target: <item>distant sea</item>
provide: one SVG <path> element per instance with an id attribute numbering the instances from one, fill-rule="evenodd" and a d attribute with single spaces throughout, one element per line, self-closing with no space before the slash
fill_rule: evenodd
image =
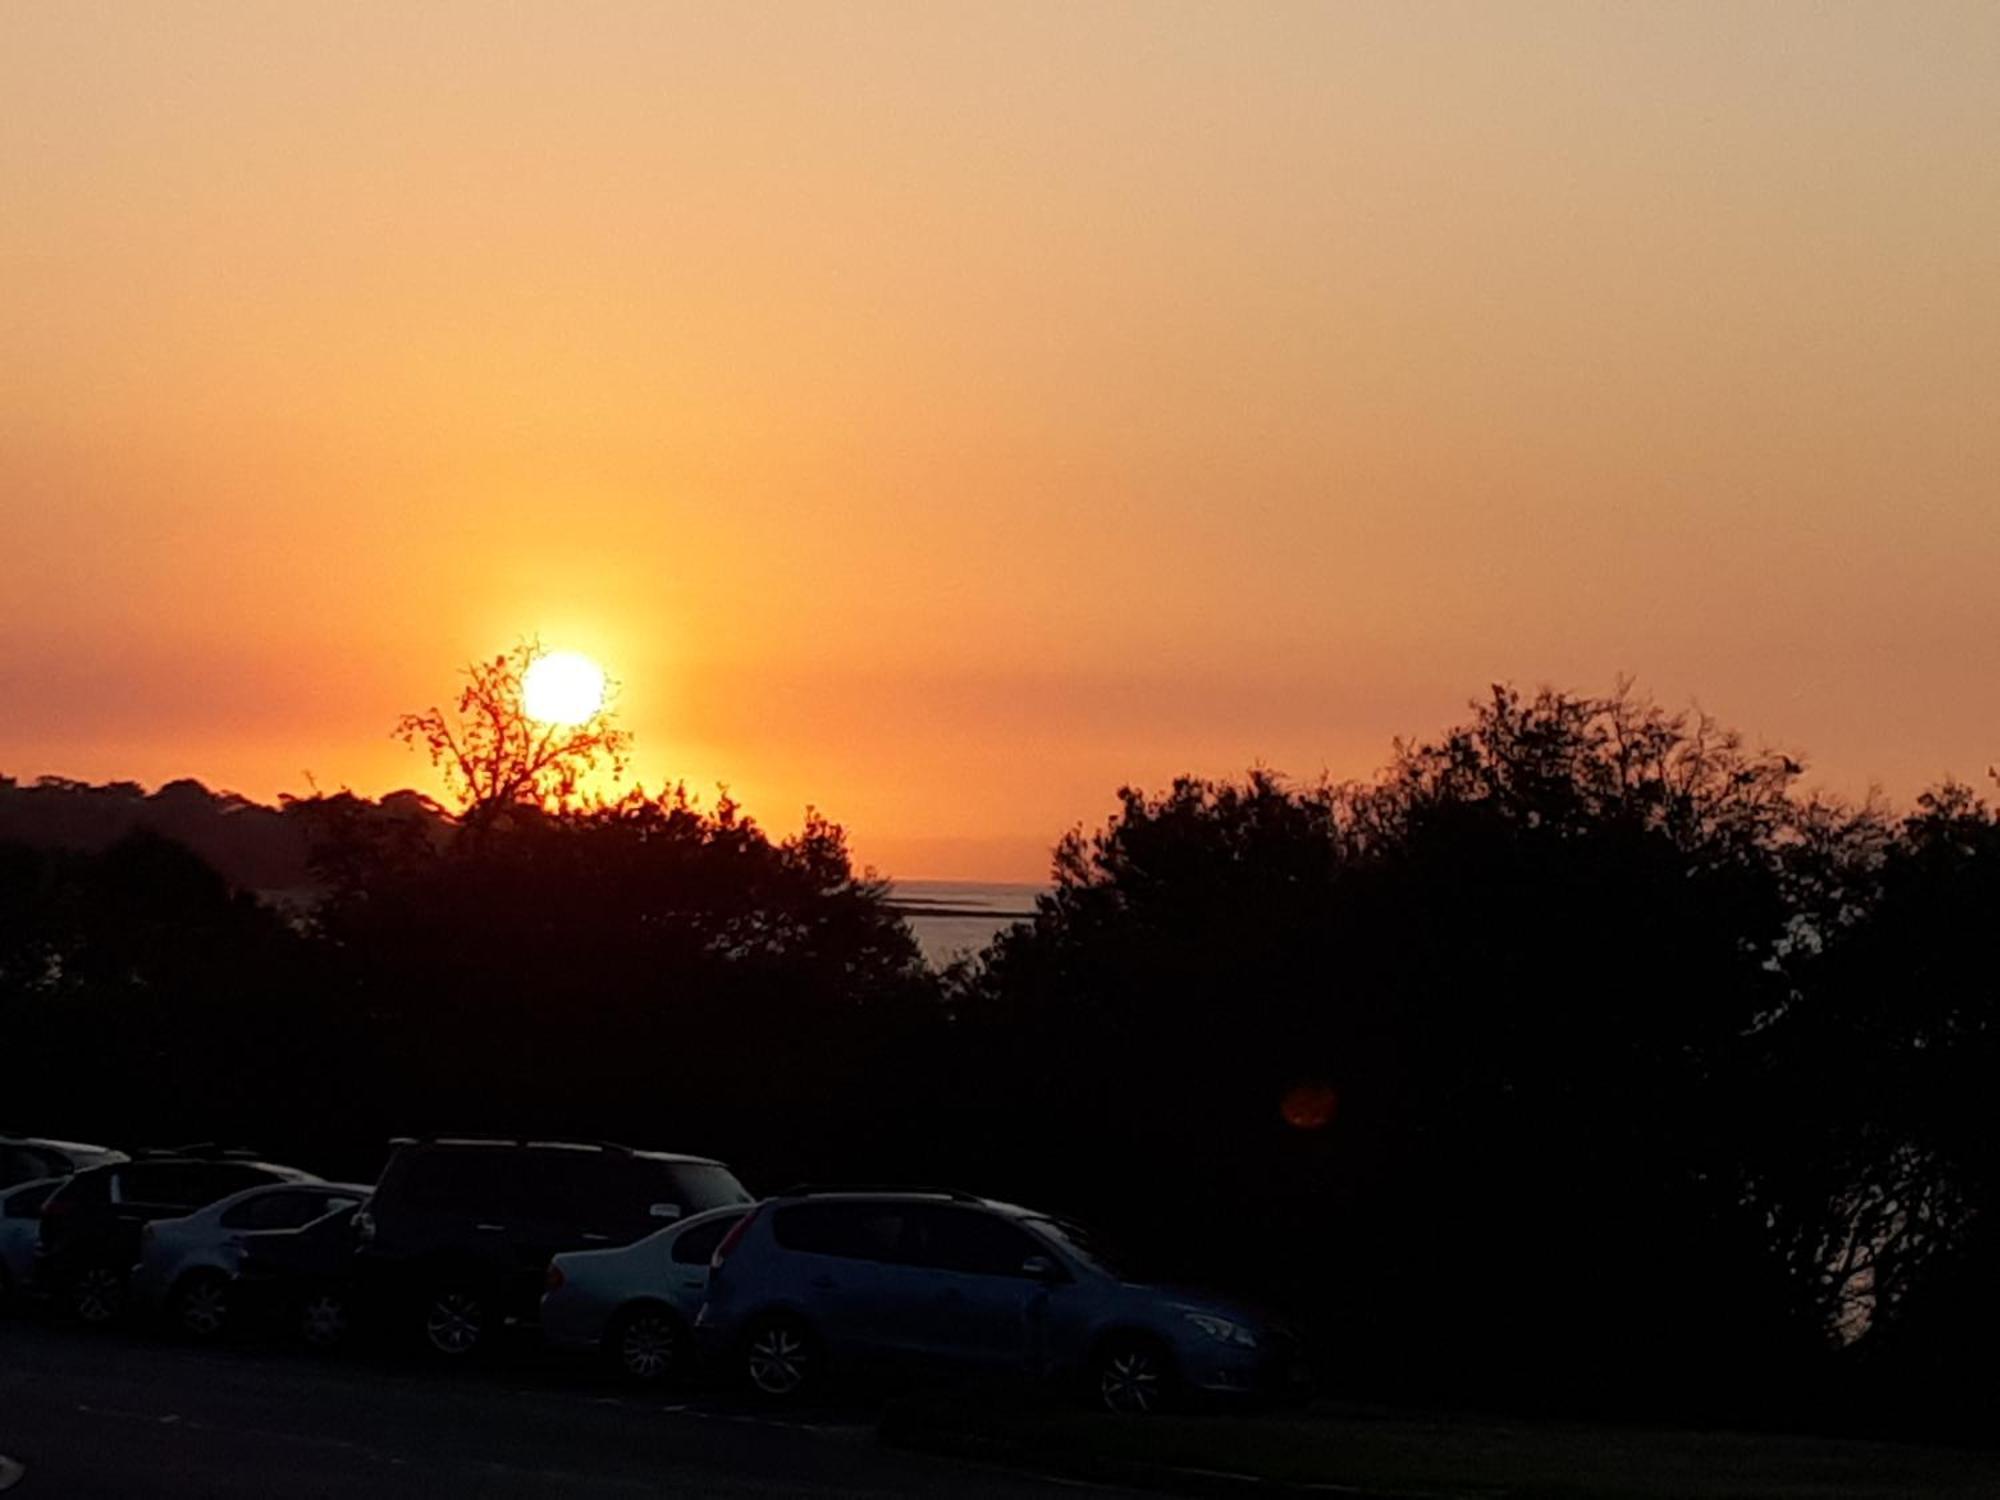
<path id="1" fill-rule="evenodd" d="M 938 967 L 963 954 L 985 948 L 1002 929 L 1033 915 L 1035 899 L 1045 888 L 1033 885 L 940 881 L 893 881 L 890 904 L 906 917 L 928 962 Z"/>

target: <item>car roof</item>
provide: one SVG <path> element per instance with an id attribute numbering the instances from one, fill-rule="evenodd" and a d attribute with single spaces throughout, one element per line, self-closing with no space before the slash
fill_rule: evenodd
<path id="1" fill-rule="evenodd" d="M 725 1163 L 710 1157 L 629 1147 L 615 1142 L 464 1136 L 433 1136 L 418 1138 L 397 1138 L 390 1143 L 399 1150 L 422 1149 L 505 1149 L 574 1152 L 580 1153 L 595 1152 L 665 1163 L 725 1167 Z"/>
<path id="2" fill-rule="evenodd" d="M 0 1143 L 36 1147 L 43 1147 L 87 1156 L 111 1158 L 124 1158 L 127 1153 L 101 1145 L 44 1137 L 0 1135 Z"/>
<path id="3" fill-rule="evenodd" d="M 1035 1212 L 1004 1202 L 948 1189 L 839 1187 L 817 1188 L 807 1187 L 790 1189 L 772 1196 L 772 1201 L 785 1203 L 812 1202 L 898 1202 L 952 1204 L 988 1210 L 1010 1217 L 1038 1217 Z"/>
<path id="4" fill-rule="evenodd" d="M 139 1159 L 106 1163 L 88 1168 L 75 1175 L 79 1177 L 134 1168 L 197 1166 L 251 1168 L 277 1174 L 281 1181 L 253 1186 L 318 1185 L 323 1181 L 316 1174 L 294 1167 L 253 1158 L 200 1156 L 147 1156 Z"/>

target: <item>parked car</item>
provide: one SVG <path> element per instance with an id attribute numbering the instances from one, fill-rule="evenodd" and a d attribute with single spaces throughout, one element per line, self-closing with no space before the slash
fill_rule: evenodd
<path id="1" fill-rule="evenodd" d="M 309 1182 L 280 1182 L 249 1187 L 182 1217 L 157 1219 L 142 1226 L 139 1261 L 132 1274 L 129 1294 L 135 1306 L 146 1313 L 167 1315 L 177 1332 L 194 1339 L 215 1339 L 231 1322 L 234 1288 L 248 1244 L 262 1236 L 297 1229 L 339 1210 L 357 1208 L 372 1190 L 364 1185 Z"/>
<path id="2" fill-rule="evenodd" d="M 126 1153 L 102 1146 L 44 1138 L 0 1135 L 0 1189 L 34 1181 L 67 1176 L 82 1170 L 129 1159 Z"/>
<path id="3" fill-rule="evenodd" d="M 707 1158 L 643 1151 L 613 1144 L 432 1138 L 397 1142 L 377 1190 L 355 1217 L 357 1285 L 367 1309 L 420 1339 L 439 1355 L 462 1358 L 487 1345 L 505 1325 L 533 1322 L 549 1261 L 560 1252 L 627 1245 L 663 1225 L 715 1208 L 752 1201 L 728 1167 Z"/>
<path id="4" fill-rule="evenodd" d="M 1112 1411 L 1144 1413 L 1193 1395 L 1248 1398 L 1282 1395 L 1304 1378 L 1295 1343 L 1285 1329 L 1232 1302 L 1143 1282 L 1091 1233 L 1065 1219 L 958 1193 L 799 1190 L 761 1203 L 719 1244 L 695 1330 L 701 1347 L 760 1398 L 793 1400 L 835 1375 L 882 1369 L 1081 1382 L 1093 1401 Z"/>
<path id="5" fill-rule="evenodd" d="M 748 1207 L 739 1205 L 698 1214 L 621 1248 L 558 1254 L 549 1265 L 539 1319 L 544 1337 L 555 1347 L 599 1354 L 613 1367 L 635 1381 L 650 1382 L 692 1374 L 691 1327 L 707 1288 L 710 1259 L 726 1233 L 746 1215 Z"/>
<path id="6" fill-rule="evenodd" d="M 236 1282 L 233 1318 L 287 1334 L 315 1352 L 331 1352 L 347 1343 L 361 1322 L 354 1287 L 354 1235 L 352 1223 L 359 1206 L 334 1211 L 298 1229 L 260 1232 L 245 1236 Z"/>
<path id="7" fill-rule="evenodd" d="M 21 1296 L 30 1282 L 39 1235 L 42 1206 L 48 1197 L 66 1179 L 58 1177 L 13 1186 L 0 1191 L 0 1303 L 12 1302 Z"/>
<path id="8" fill-rule="evenodd" d="M 79 1319 L 93 1324 L 111 1321 L 124 1310 L 131 1270 L 139 1258 L 142 1227 L 156 1219 L 179 1217 L 244 1189 L 265 1184 L 318 1182 L 313 1174 L 226 1151 L 212 1156 L 153 1156 L 77 1172 L 54 1191 L 43 1205 L 33 1279 L 37 1287 L 64 1302 Z"/>

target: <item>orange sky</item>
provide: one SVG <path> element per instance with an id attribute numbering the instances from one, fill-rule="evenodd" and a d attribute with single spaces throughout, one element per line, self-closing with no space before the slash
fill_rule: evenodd
<path id="1" fill-rule="evenodd" d="M 1441 729 L 1492 679 L 1601 691 L 1621 673 L 1807 756 L 1826 785 L 1906 798 L 1943 771 L 1981 776 L 2000 742 L 2000 6 L 1954 5 L 920 4 L 916 5 L 7 3 L 0 26 L 0 772 L 204 781 L 248 793 L 428 783 L 388 723 L 449 693 L 456 665 L 530 634 L 599 656 L 622 681 L 643 778 L 728 783 L 774 829 L 813 801 L 850 827 L 859 854 L 898 875 L 1037 879 L 1062 828 L 1102 818 L 1116 785 L 1266 763 L 1301 774 L 1369 772 L 1396 736 Z"/>

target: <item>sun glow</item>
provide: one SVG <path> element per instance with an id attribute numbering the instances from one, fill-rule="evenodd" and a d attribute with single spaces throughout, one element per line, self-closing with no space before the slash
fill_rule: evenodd
<path id="1" fill-rule="evenodd" d="M 544 723 L 567 726 L 584 724 L 604 706 L 607 679 L 602 667 L 587 657 L 573 652 L 554 652 L 538 657 L 528 668 L 522 680 L 523 704 L 529 716 Z"/>

